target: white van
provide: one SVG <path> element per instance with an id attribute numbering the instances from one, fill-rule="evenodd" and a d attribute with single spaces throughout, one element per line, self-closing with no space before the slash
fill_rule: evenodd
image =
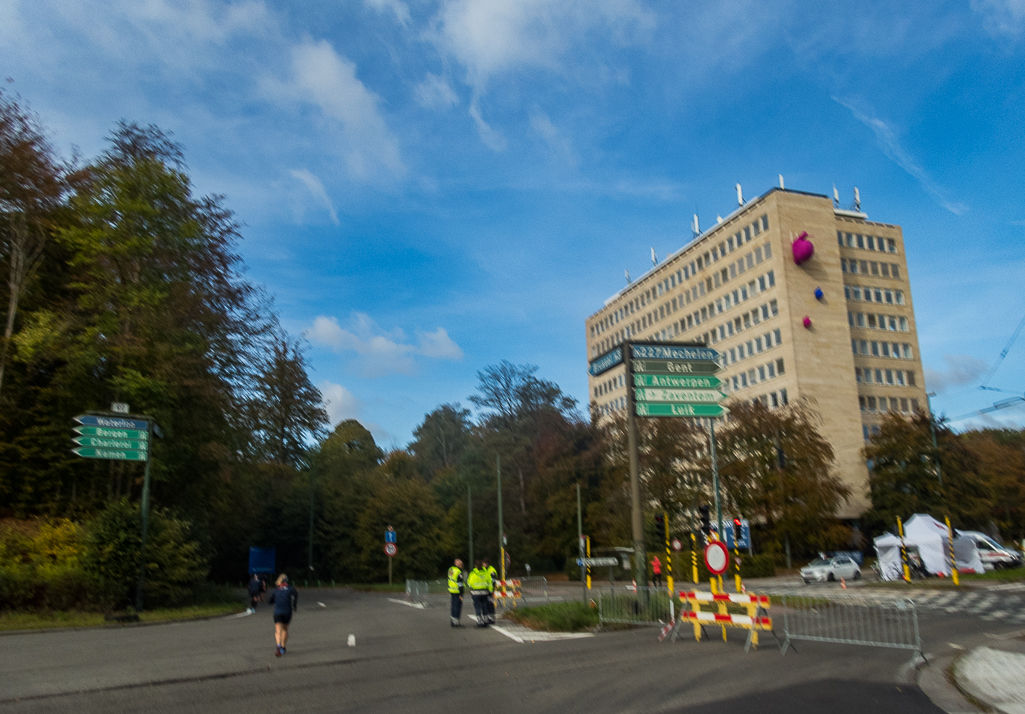
<path id="1" fill-rule="evenodd" d="M 981 560 L 986 570 L 995 570 L 1018 567 L 1022 564 L 1022 557 L 1019 552 L 1001 545 L 991 538 L 983 533 L 974 531 L 963 531 L 957 530 L 957 534 L 970 538 L 975 542 Z"/>

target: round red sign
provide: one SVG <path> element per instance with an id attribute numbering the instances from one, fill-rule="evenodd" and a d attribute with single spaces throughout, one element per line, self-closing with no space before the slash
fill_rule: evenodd
<path id="1" fill-rule="evenodd" d="M 395 543 L 386 543 L 384 546 L 384 551 L 389 557 L 397 555 L 397 547 Z"/>
<path id="2" fill-rule="evenodd" d="M 720 575 L 728 569 L 729 563 L 729 557 L 727 548 L 721 541 L 712 541 L 706 547 L 704 553 L 704 558 L 707 569 L 712 573 L 716 575 Z"/>
<path id="3" fill-rule="evenodd" d="M 671 542 L 671 546 L 674 551 L 678 552 L 682 550 L 682 543 L 678 538 L 673 538 Z"/>

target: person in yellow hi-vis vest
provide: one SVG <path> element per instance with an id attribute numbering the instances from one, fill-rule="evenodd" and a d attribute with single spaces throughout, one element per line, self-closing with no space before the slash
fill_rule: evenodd
<path id="1" fill-rule="evenodd" d="M 484 558 L 482 561 L 483 567 L 487 573 L 489 588 L 489 595 L 486 602 L 488 607 L 487 615 L 489 624 L 495 624 L 495 600 L 494 596 L 495 584 L 499 579 L 496 569 L 490 565 L 488 559 Z"/>
<path id="2" fill-rule="evenodd" d="M 451 627 L 463 627 L 460 621 L 463 597 L 465 577 L 462 570 L 463 564 L 462 560 L 457 558 L 454 562 L 453 566 L 448 569 L 448 589 L 451 599 Z"/>
<path id="3" fill-rule="evenodd" d="M 470 590 L 474 605 L 475 613 L 478 627 L 485 627 L 489 625 L 487 605 L 487 600 L 489 593 L 489 580 L 487 571 L 482 566 L 482 561 L 477 559 L 474 569 L 469 572 L 467 579 L 467 585 Z"/>

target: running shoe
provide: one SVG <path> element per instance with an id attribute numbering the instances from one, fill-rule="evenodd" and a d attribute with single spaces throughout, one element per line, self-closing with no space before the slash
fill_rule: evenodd
<path id="1" fill-rule="evenodd" d="M 276 657 L 281 657 L 283 653 L 283 648 L 280 646 L 276 646 Z"/>

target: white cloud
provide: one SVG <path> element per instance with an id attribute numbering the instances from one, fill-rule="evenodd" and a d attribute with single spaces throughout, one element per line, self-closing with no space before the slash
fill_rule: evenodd
<path id="1" fill-rule="evenodd" d="M 613 34 L 622 35 L 641 29 L 650 29 L 654 24 L 653 15 L 633 0 L 447 0 L 438 16 L 436 41 L 443 50 L 451 54 L 466 67 L 468 83 L 481 91 L 491 75 L 521 67 L 557 67 L 562 56 L 576 40 L 597 26 L 606 25 Z"/>
<path id="2" fill-rule="evenodd" d="M 557 154 L 561 156 L 572 166 L 576 163 L 570 142 L 553 123 L 547 114 L 539 111 L 531 116 L 530 124 L 534 130 L 549 146 Z"/>
<path id="3" fill-rule="evenodd" d="M 502 133 L 495 129 L 483 119 L 480 113 L 477 99 L 474 99 L 469 108 L 469 114 L 474 121 L 482 141 L 489 147 L 495 151 L 504 151 L 507 145 L 507 142 Z"/>
<path id="4" fill-rule="evenodd" d="M 444 328 L 439 327 L 433 332 L 418 332 L 419 346 L 419 353 L 426 357 L 442 359 L 461 360 L 464 355 L 462 350 L 449 336 Z"/>
<path id="5" fill-rule="evenodd" d="M 450 107 L 458 103 L 458 97 L 444 78 L 429 72 L 424 80 L 415 88 L 415 96 L 418 103 L 422 106 L 429 109 L 438 109 Z"/>
<path id="6" fill-rule="evenodd" d="M 967 204 L 949 198 L 947 191 L 934 181 L 914 157 L 902 144 L 895 129 L 891 125 L 856 106 L 856 102 L 850 98 L 833 97 L 834 101 L 848 109 L 857 120 L 872 130 L 883 153 L 919 182 L 923 189 L 938 203 L 949 211 L 960 216 L 969 210 Z"/>
<path id="7" fill-rule="evenodd" d="M 362 402 L 350 391 L 343 386 L 326 380 L 320 386 L 325 408 L 328 413 L 331 424 L 336 424 L 344 420 L 358 418 L 363 410 Z"/>
<path id="8" fill-rule="evenodd" d="M 982 15 L 984 28 L 993 35 L 1005 35 L 1017 38 L 1025 32 L 1025 0 L 972 0 L 971 5 L 972 10 Z"/>
<path id="9" fill-rule="evenodd" d="M 345 137 L 344 156 L 351 177 L 366 181 L 385 176 L 396 178 L 404 177 L 407 170 L 401 157 L 398 142 L 388 127 L 379 110 L 379 98 L 356 77 L 356 64 L 337 53 L 327 41 L 314 42 L 308 41 L 292 47 L 292 77 L 285 83 L 269 79 L 263 82 L 265 91 L 274 98 L 310 103 L 318 107 L 325 116 L 340 123 Z"/>
<path id="10" fill-rule="evenodd" d="M 329 213 L 332 222 L 337 226 L 339 222 L 335 208 L 320 179 L 308 170 L 304 168 L 302 169 L 294 169 L 290 171 L 291 175 L 303 183 L 314 196 L 322 201 Z"/>
<path id="11" fill-rule="evenodd" d="M 939 394 L 951 387 L 968 385 L 978 381 L 985 373 L 988 366 L 986 362 L 977 358 L 961 354 L 944 355 L 943 359 L 947 366 L 947 370 L 936 370 L 928 367 L 924 369 L 927 388 Z"/>
<path id="12" fill-rule="evenodd" d="M 407 5 L 399 0 L 365 0 L 365 4 L 379 12 L 392 12 L 395 16 L 397 21 L 404 26 L 408 26 L 411 19 L 409 10 Z"/>
<path id="13" fill-rule="evenodd" d="M 336 317 L 318 316 L 305 334 L 311 342 L 327 347 L 339 353 L 355 352 L 357 356 L 357 365 L 362 376 L 372 378 L 393 374 L 413 374 L 416 369 L 415 357 L 420 356 L 433 359 L 461 360 L 464 355 L 460 347 L 448 336 L 447 331 L 440 327 L 432 332 L 418 332 L 418 345 L 407 343 L 405 334 L 399 327 L 389 332 L 384 331 L 366 313 L 354 312 L 347 327 L 342 327 Z"/>

